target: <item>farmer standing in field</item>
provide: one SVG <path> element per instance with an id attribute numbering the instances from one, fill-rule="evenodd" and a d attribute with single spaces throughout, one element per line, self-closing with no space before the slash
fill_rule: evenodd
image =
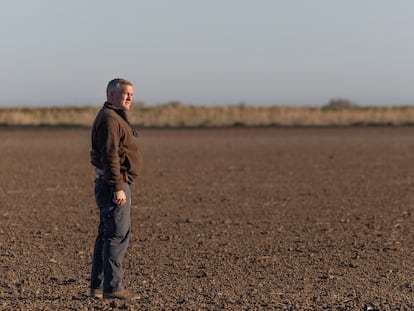
<path id="1" fill-rule="evenodd" d="M 130 230 L 130 219 L 131 197 L 130 185 L 141 172 L 142 164 L 142 156 L 137 138 L 137 132 L 129 122 L 126 113 L 131 107 L 133 95 L 133 87 L 131 82 L 123 79 L 114 79 L 107 84 L 107 100 L 97 115 L 93 124 L 91 136 L 92 140 L 91 163 L 96 167 L 95 194 L 95 199 L 100 212 L 100 220 L 98 228 L 98 234 L 95 242 L 91 274 L 90 289 L 91 296 L 95 298 L 114 298 L 126 300 L 135 298 L 123 288 L 122 280 L 123 276 L 122 262 L 128 246 Z"/>

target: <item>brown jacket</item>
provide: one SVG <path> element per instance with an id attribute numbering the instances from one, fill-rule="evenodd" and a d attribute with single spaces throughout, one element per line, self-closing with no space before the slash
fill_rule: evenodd
<path id="1" fill-rule="evenodd" d="M 129 122 L 124 110 L 113 107 L 110 103 L 106 102 L 97 115 L 92 128 L 91 139 L 92 137 L 91 163 L 98 168 L 104 170 L 104 180 L 114 187 L 114 191 L 118 191 L 123 189 L 124 176 L 126 175 L 127 183 L 132 183 L 141 172 L 143 159 L 137 137 L 137 132 Z"/>

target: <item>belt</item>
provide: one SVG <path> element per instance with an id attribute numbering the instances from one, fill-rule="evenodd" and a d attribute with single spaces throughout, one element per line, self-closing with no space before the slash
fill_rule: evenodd
<path id="1" fill-rule="evenodd" d="M 105 180 L 103 181 L 108 181 L 106 177 L 104 176 L 106 175 L 100 174 L 96 174 L 95 177 L 96 179 Z M 122 177 L 124 182 L 128 182 L 128 176 L 127 172 L 122 172 Z"/>

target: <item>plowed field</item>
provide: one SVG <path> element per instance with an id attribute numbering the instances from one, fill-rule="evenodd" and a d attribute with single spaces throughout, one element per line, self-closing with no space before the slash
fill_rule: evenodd
<path id="1" fill-rule="evenodd" d="M 94 173 L 89 161 L 89 129 L 0 129 L 0 310 L 328 310 L 414 310 L 414 128 L 368 128 L 281 129 L 220 129 L 140 130 L 140 138 L 145 160 L 143 175 L 132 188 L 132 235 L 125 263 L 125 284 L 127 289 L 140 295 L 140 299 L 132 302 L 89 299 L 88 282 L 93 243 L 97 227 L 98 213 L 93 196 Z"/>

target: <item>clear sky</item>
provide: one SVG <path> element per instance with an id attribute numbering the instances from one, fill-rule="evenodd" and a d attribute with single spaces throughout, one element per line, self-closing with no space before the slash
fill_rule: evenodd
<path id="1" fill-rule="evenodd" d="M 362 105 L 414 105 L 414 1 L 410 0 L 162 0 L 60 0 L 0 0 L 0 91 L 0 106 L 101 105 L 105 99 L 106 84 L 111 78 L 122 77 L 134 82 L 135 99 L 152 105 L 175 100 L 188 104 L 234 104 L 242 102 L 260 105 L 324 105 L 332 98 L 346 98 Z"/>

